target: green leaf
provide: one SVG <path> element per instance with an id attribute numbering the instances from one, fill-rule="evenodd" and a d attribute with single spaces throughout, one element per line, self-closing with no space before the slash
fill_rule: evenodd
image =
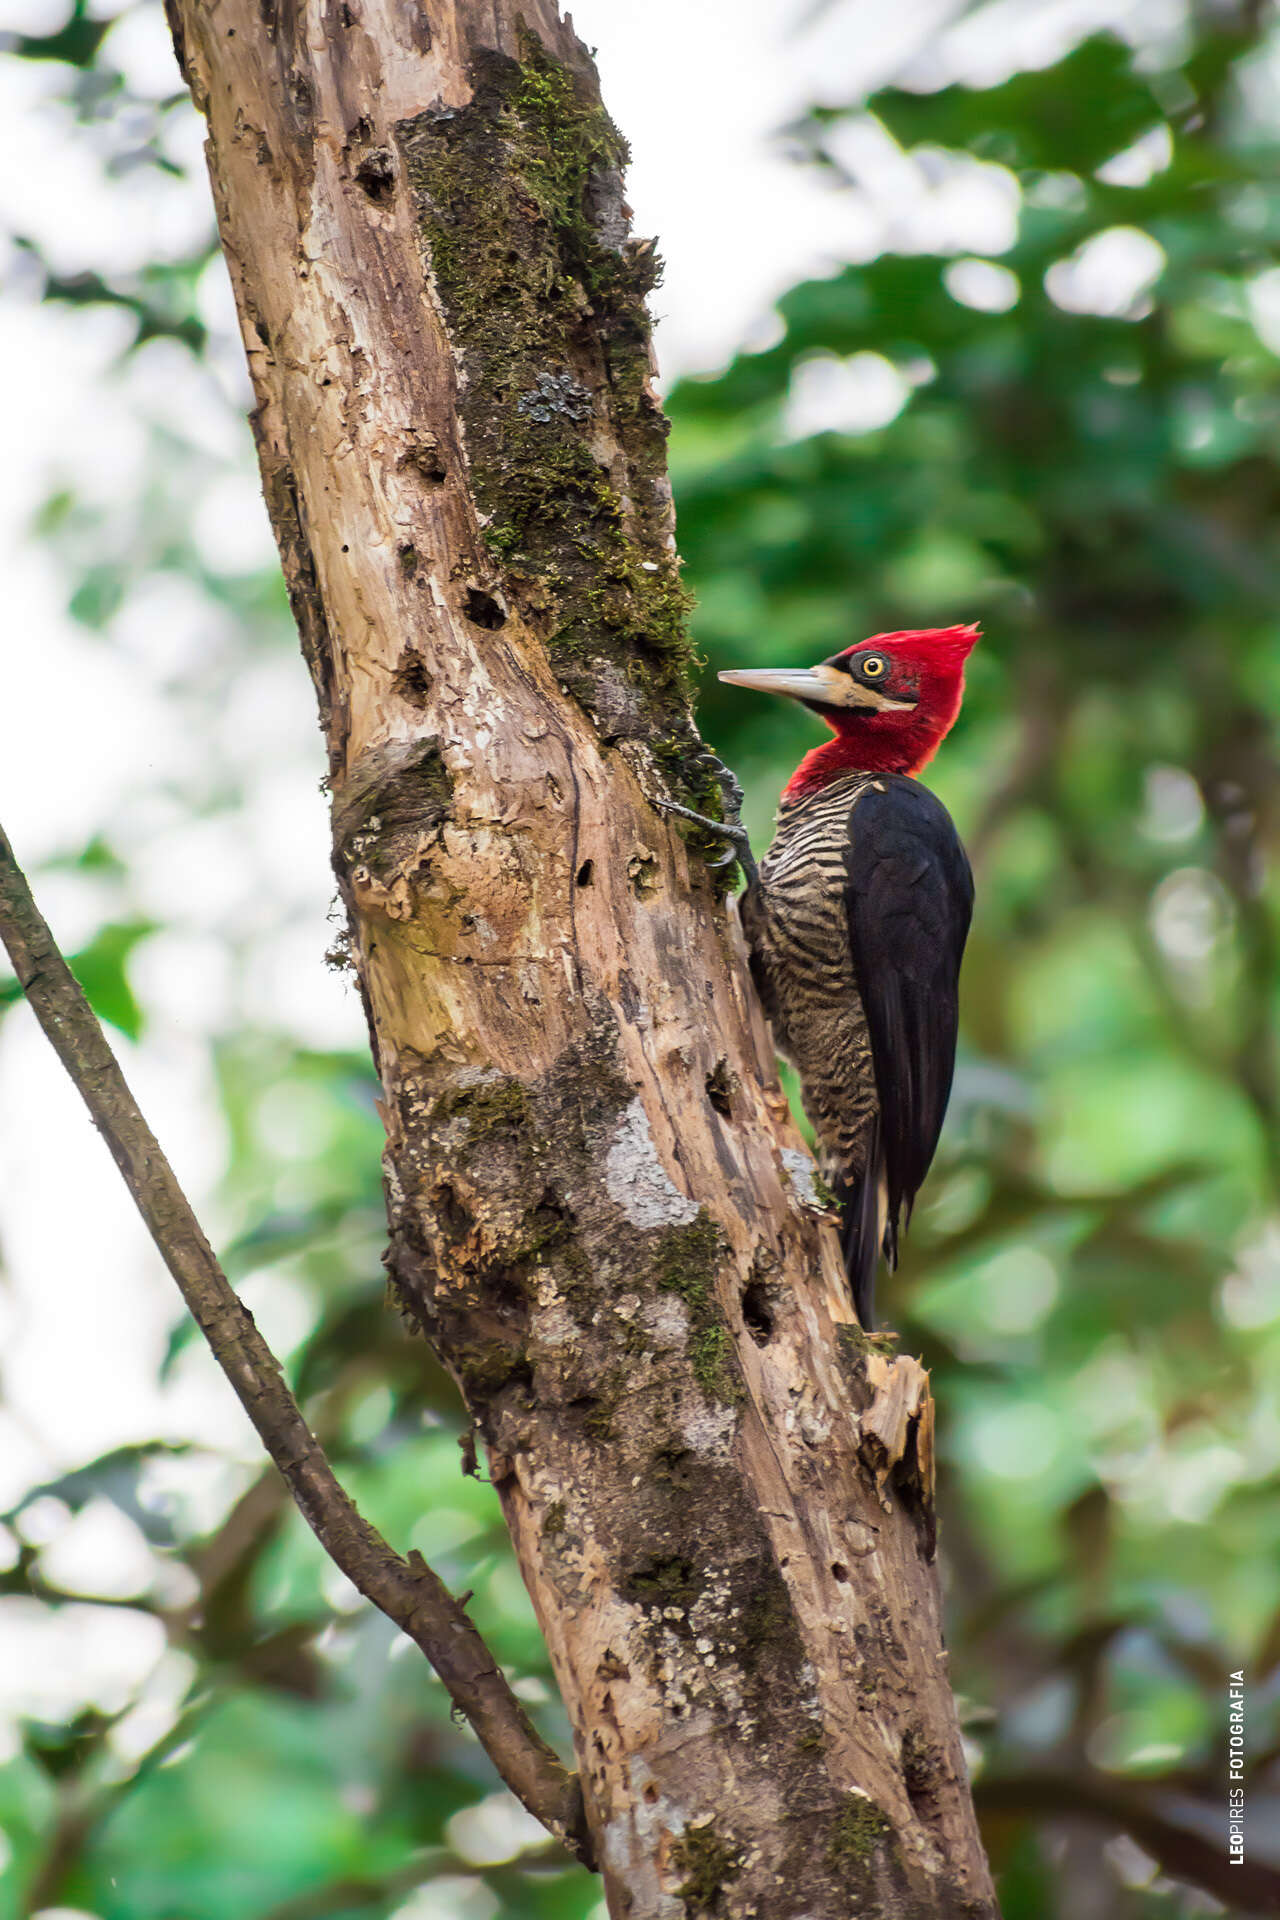
<path id="1" fill-rule="evenodd" d="M 137 919 L 125 922 L 111 923 L 101 928 L 87 947 L 69 958 L 69 964 L 97 1017 L 117 1027 L 133 1041 L 140 1039 L 145 1022 L 143 1010 L 133 993 L 128 977 L 128 962 L 138 944 L 158 929 L 156 922 Z"/>

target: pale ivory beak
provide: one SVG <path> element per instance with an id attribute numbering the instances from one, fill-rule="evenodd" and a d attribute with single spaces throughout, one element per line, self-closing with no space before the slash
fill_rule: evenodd
<path id="1" fill-rule="evenodd" d="M 870 714 L 913 710 L 916 702 L 898 701 L 852 678 L 850 674 L 828 664 L 822 664 L 812 669 L 758 669 L 723 671 L 718 674 L 720 681 L 756 690 L 788 696 L 808 703 L 855 710 Z"/>
<path id="2" fill-rule="evenodd" d="M 761 669 L 721 671 L 717 677 L 722 682 L 760 691 L 828 704 L 846 704 L 849 688 L 849 676 L 829 667 L 820 666 L 812 669 Z"/>

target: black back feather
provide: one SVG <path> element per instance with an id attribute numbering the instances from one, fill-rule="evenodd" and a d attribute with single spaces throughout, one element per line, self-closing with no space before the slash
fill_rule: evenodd
<path id="1" fill-rule="evenodd" d="M 864 1175 L 844 1192 L 843 1240 L 846 1265 L 860 1322 L 871 1328 L 877 1257 L 882 1248 L 891 1266 L 896 1263 L 897 1241 L 934 1156 L 952 1085 L 958 1022 L 958 975 L 972 913 L 973 885 L 969 863 L 948 812 L 930 791 L 904 775 L 883 775 L 858 798 L 852 812 L 846 862 L 846 905 L 854 966 L 867 1020 L 880 1110 Z M 882 1236 L 877 1230 L 882 1180 L 888 1208 Z"/>

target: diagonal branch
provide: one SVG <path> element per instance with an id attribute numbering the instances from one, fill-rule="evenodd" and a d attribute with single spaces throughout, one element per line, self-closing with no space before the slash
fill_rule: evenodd
<path id="1" fill-rule="evenodd" d="M 1204 1805 L 1165 1791 L 1161 1780 L 1127 1780 L 1086 1771 L 1049 1771 L 981 1779 L 974 1792 L 981 1816 L 1021 1816 L 1044 1820 L 1074 1818 L 1127 1832 L 1168 1874 L 1205 1890 L 1235 1911 L 1269 1915 L 1280 1913 L 1280 1874 L 1264 1857 L 1234 1864 L 1222 1848 L 1192 1824 Z"/>
<path id="2" fill-rule="evenodd" d="M 0 937 L 38 1020 L 86 1103 L 182 1296 L 309 1525 L 330 1557 L 351 1582 L 421 1648 L 516 1798 L 581 1860 L 589 1857 L 580 1785 L 536 1731 L 462 1606 L 416 1552 L 403 1559 L 358 1512 L 336 1477 L 284 1380 L 279 1364 L 225 1277 L 160 1146 L 140 1113 L 112 1051 L 41 915 L 7 839 L 0 828 Z"/>

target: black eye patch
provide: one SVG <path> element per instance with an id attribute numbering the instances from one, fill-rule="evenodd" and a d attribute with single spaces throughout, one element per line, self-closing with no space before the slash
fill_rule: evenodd
<path id="1" fill-rule="evenodd" d="M 843 672 L 869 686 L 880 686 L 886 684 L 893 675 L 894 663 L 889 656 L 875 651 L 861 653 L 843 654 L 829 657 L 823 665 Z"/>
<path id="2" fill-rule="evenodd" d="M 866 677 L 864 671 L 867 656 L 858 654 L 848 655 L 843 654 L 830 657 L 821 664 L 860 678 Z M 885 671 L 889 665 L 885 660 Z M 875 658 L 881 658 L 881 656 L 871 656 Z"/>

